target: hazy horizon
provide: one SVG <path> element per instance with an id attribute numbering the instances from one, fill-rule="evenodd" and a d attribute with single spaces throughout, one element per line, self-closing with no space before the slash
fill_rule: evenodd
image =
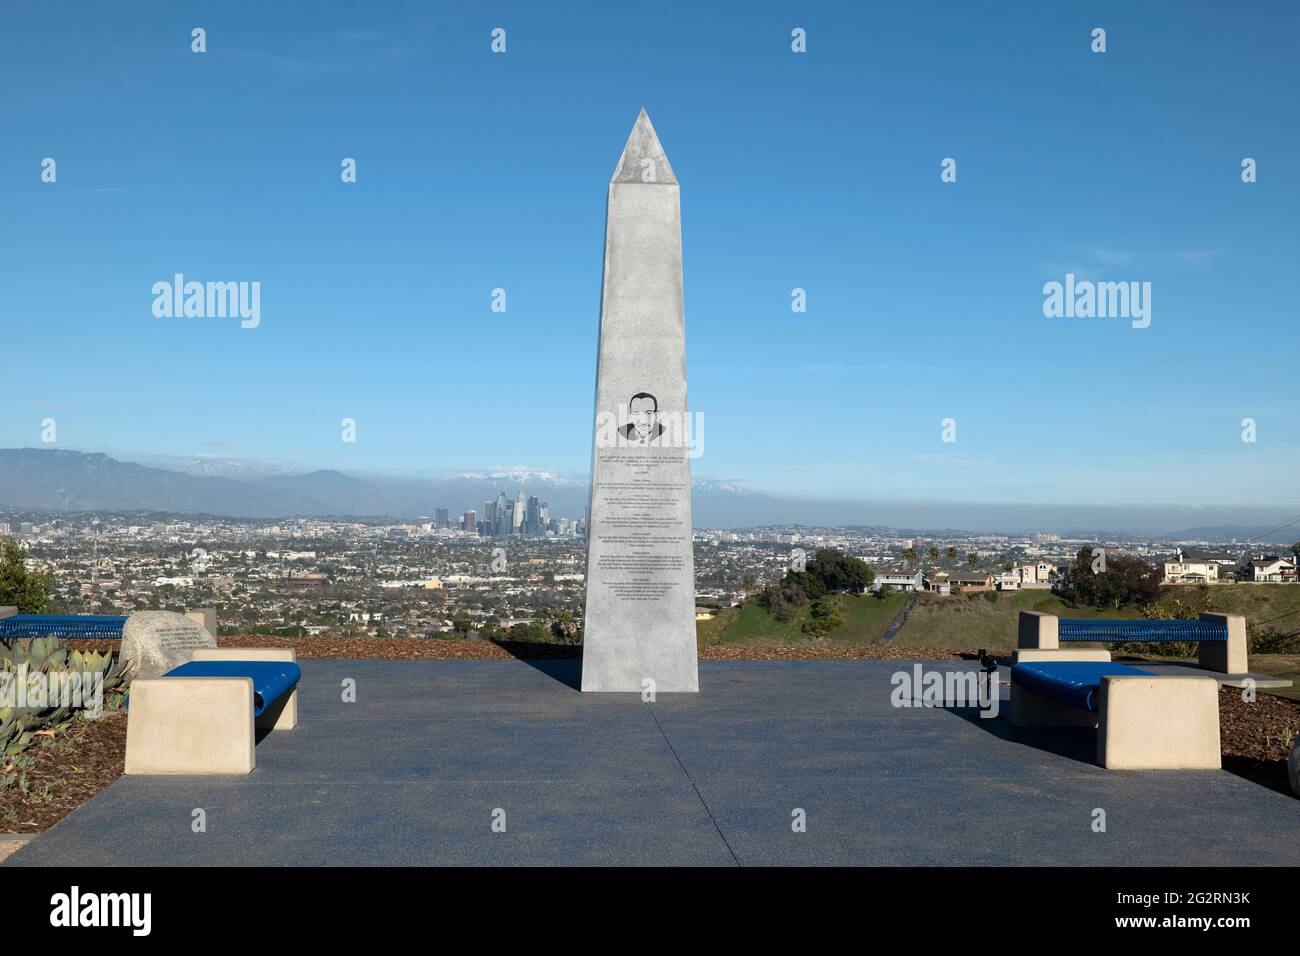
<path id="1" fill-rule="evenodd" d="M 1300 536 L 1300 516 L 1280 507 L 1185 506 L 1095 502 L 1055 504 L 899 499 L 882 500 L 863 497 L 796 497 L 745 487 L 740 483 L 696 474 L 696 527 L 739 528 L 782 524 L 829 527 L 876 526 L 915 531 L 963 531 L 975 533 L 1052 533 L 1083 532 L 1163 536 L 1196 529 L 1231 528 L 1239 539 L 1283 524 L 1271 541 L 1284 544 Z M 355 469 L 325 469 L 384 488 L 401 488 L 406 496 L 394 500 L 419 500 L 419 488 L 468 476 L 480 481 L 479 493 L 489 486 L 513 491 L 515 482 L 490 476 L 533 475 L 525 488 L 550 488 L 554 513 L 580 517 L 588 483 L 588 475 L 511 465 L 453 469 L 422 475 L 379 473 Z M 223 455 L 215 460 L 232 467 L 222 473 L 177 467 L 195 459 L 140 461 L 77 449 L 25 448 L 0 451 L 62 451 L 77 454 L 103 454 L 115 461 L 200 477 L 249 482 L 265 478 L 309 475 L 319 470 L 300 470 L 269 466 L 244 471 L 234 466 L 252 464 Z M 445 506 L 455 514 L 480 506 L 482 499 L 462 487 L 446 484 L 446 497 L 459 496 L 459 500 L 429 500 L 423 515 Z M 48 511 L 52 509 L 21 509 L 0 496 L 0 509 Z M 409 508 L 394 517 L 411 517 L 416 513 Z M 388 512 L 373 512 L 355 517 L 376 517 Z M 133 507 L 100 510 L 140 510 Z"/>

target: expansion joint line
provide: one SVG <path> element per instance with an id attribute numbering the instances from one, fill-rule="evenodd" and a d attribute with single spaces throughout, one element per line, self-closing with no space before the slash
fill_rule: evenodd
<path id="1" fill-rule="evenodd" d="M 702 795 L 692 776 L 679 755 L 658 719 L 651 704 L 647 701 L 647 709 L 669 748 L 678 763 L 727 850 L 737 867 L 741 866 L 740 862 L 720 826 L 715 816 Z"/>

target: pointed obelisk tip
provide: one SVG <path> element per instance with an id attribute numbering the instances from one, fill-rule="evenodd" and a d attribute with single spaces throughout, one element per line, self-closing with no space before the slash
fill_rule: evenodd
<path id="1" fill-rule="evenodd" d="M 611 183 L 625 183 L 675 185 L 677 181 L 652 124 L 644 107 L 642 107 L 632 129 L 612 179 Z"/>

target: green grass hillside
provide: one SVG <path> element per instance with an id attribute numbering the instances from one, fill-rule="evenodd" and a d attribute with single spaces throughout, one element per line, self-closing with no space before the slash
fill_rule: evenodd
<path id="1" fill-rule="evenodd" d="M 982 647 L 1007 650 L 1015 646 L 1018 615 L 1023 609 L 1073 618 L 1140 618 L 1141 611 L 1133 606 L 1116 611 L 1069 605 L 1049 591 L 1032 591 L 982 593 L 942 596 L 924 593 L 891 643 L 906 646 L 970 650 Z M 1300 630 L 1300 586 L 1279 584 L 1244 584 L 1207 587 L 1165 587 L 1159 601 L 1172 617 L 1176 601 L 1192 611 L 1212 610 L 1245 615 L 1249 624 L 1287 632 Z M 810 610 L 804 606 L 792 622 L 781 622 L 755 602 L 723 611 L 717 618 L 699 623 L 697 631 L 701 644 L 802 644 L 812 640 L 799 629 Z M 856 644 L 877 642 L 907 599 L 905 594 L 894 593 L 881 600 L 871 596 L 842 595 L 835 599 L 845 623 L 830 634 L 826 642 Z"/>
<path id="2" fill-rule="evenodd" d="M 1015 647 L 1019 612 L 1031 611 L 1073 618 L 1134 618 L 1142 616 L 1137 608 L 1125 608 L 1118 611 L 1102 611 L 1089 607 L 1071 607 L 1049 591 L 1032 590 L 1011 592 L 981 592 L 946 596 L 924 594 L 893 642 L 903 646 L 921 646 L 958 649 L 991 648 L 1009 649 Z"/>
<path id="3" fill-rule="evenodd" d="M 1015 647 L 1018 615 L 1022 609 L 1072 618 L 1140 618 L 1138 608 L 1125 608 L 1119 611 L 1070 606 L 1048 591 L 999 592 L 993 599 L 986 592 L 946 596 L 922 594 L 890 646 L 972 651 L 981 648 L 1005 652 Z M 872 596 L 841 595 L 833 599 L 844 623 L 820 640 L 801 632 L 801 624 L 808 619 L 810 608 L 804 605 L 792 620 L 783 623 L 755 602 L 723 611 L 713 620 L 697 622 L 699 646 L 749 645 L 754 646 L 833 646 L 877 643 L 907 600 L 907 595 L 894 593 L 881 600 Z M 1159 603 L 1171 618 L 1175 609 L 1199 612 L 1205 610 L 1242 614 L 1254 629 L 1274 630 L 1285 635 L 1300 631 L 1300 585 L 1244 584 L 1209 587 L 1163 587 Z M 1275 692 L 1300 699 L 1300 654 L 1251 654 L 1251 670 L 1294 680 L 1297 686 Z"/>
<path id="4" fill-rule="evenodd" d="M 895 593 L 880 599 L 867 595 L 839 595 L 834 598 L 837 613 L 845 622 L 820 642 L 801 632 L 801 624 L 807 620 L 810 612 L 809 606 L 801 607 L 792 621 L 780 621 L 757 603 L 748 603 L 738 608 L 726 609 L 713 619 L 696 623 L 699 645 L 717 645 L 864 644 L 874 643 L 880 638 L 906 601 L 905 594 Z"/>
<path id="5" fill-rule="evenodd" d="M 1131 619 L 1143 616 L 1137 607 L 1101 610 L 1088 606 L 1072 606 L 1047 591 L 1000 592 L 994 602 L 981 593 L 951 596 L 924 595 L 893 642 L 905 645 L 964 649 L 976 647 L 1014 648 L 1019 611 L 1033 611 L 1071 618 Z M 1300 586 L 1283 584 L 1238 584 L 1207 587 L 1173 586 L 1162 588 L 1159 603 L 1167 612 L 1161 616 L 1173 617 L 1177 603 L 1192 612 L 1213 611 L 1245 615 L 1248 625 L 1269 627 L 1288 632 L 1300 629 Z"/>

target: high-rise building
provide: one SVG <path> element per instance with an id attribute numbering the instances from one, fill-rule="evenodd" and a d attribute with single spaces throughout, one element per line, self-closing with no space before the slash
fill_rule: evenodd
<path id="1" fill-rule="evenodd" d="M 496 536 L 508 536 L 511 532 L 512 525 L 511 506 L 503 491 L 498 493 L 495 505 L 495 509 L 493 533 Z"/>
<path id="2" fill-rule="evenodd" d="M 477 516 L 475 511 L 471 510 L 465 512 L 463 516 L 463 526 L 464 530 L 472 532 L 477 531 Z"/>
<path id="3" fill-rule="evenodd" d="M 441 529 L 450 527 L 449 509 L 445 508 L 435 509 L 435 527 Z"/>

